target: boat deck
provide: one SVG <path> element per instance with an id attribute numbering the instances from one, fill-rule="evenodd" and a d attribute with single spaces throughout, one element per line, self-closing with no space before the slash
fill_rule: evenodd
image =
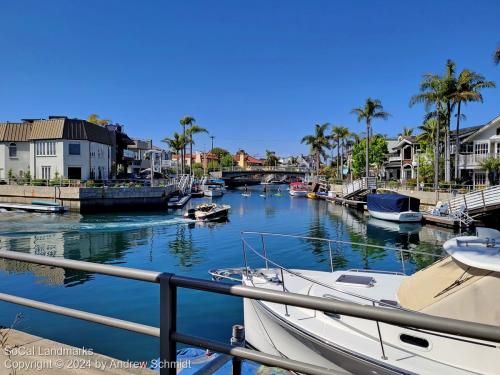
<path id="1" fill-rule="evenodd" d="M 31 204 L 9 203 L 0 203 L 0 208 L 11 210 L 21 210 L 31 212 L 55 213 L 62 213 L 66 211 L 66 208 L 63 206 L 55 206 L 41 205 Z"/>

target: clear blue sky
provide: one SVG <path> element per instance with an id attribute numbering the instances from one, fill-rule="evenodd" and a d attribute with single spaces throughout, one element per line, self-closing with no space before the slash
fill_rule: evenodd
<path id="1" fill-rule="evenodd" d="M 308 151 L 300 142 L 303 135 L 311 133 L 316 122 L 328 122 L 347 126 L 353 131 L 363 130 L 349 110 L 361 105 L 367 96 L 381 99 L 386 110 L 392 114 L 390 121 L 374 123 L 375 131 L 394 136 L 403 126 L 418 126 L 424 112 L 422 106 L 408 108 L 409 97 L 418 91 L 418 84 L 424 72 L 441 72 L 447 58 L 455 59 L 459 69 L 467 67 L 477 71 L 500 84 L 500 66 L 493 66 L 491 55 L 500 39 L 500 1 L 291 1 L 259 0 L 245 1 L 223 0 L 203 1 L 49 0 L 3 1 L 0 7 L 0 121 L 60 114 L 75 117 L 84 117 L 93 112 L 125 125 L 130 136 L 159 140 L 179 129 L 178 118 L 191 114 L 216 137 L 215 144 L 233 151 L 241 147 L 252 153 L 263 154 L 266 147 L 283 155 Z M 485 104 L 469 104 L 465 109 L 467 126 L 483 123 L 500 114 L 500 88 L 484 91 Z M 211 146 L 208 136 L 199 136 L 197 148 L 207 149 Z"/>

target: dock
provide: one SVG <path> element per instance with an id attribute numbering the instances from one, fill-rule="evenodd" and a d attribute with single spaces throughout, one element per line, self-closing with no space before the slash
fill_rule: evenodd
<path id="1" fill-rule="evenodd" d="M 63 213 L 68 210 L 62 205 L 57 206 L 47 205 L 32 204 L 10 203 L 6 203 L 0 202 L 0 209 L 15 210 L 21 210 L 29 212 L 52 213 Z"/>
<path id="2" fill-rule="evenodd" d="M 365 208 L 366 202 L 362 201 L 347 199 L 339 197 L 327 197 L 326 200 L 345 206 L 351 207 L 360 210 L 365 210 Z"/>
<path id="3" fill-rule="evenodd" d="M 456 219 L 452 218 L 448 216 L 442 216 L 432 215 L 427 213 L 423 213 L 423 223 L 452 228 L 458 228 L 460 225 L 460 221 Z"/>
<path id="4" fill-rule="evenodd" d="M 0 346 L 0 373 L 16 373 L 13 366 L 17 366 L 17 374 L 30 375 L 37 375 L 44 374 L 48 375 L 83 374 L 106 374 L 110 373 L 120 375 L 130 374 L 139 375 L 151 375 L 159 373 L 140 366 L 146 367 L 146 362 L 124 361 L 96 353 L 90 348 L 78 348 L 32 335 L 21 331 L 12 329 L 8 334 L 6 343 L 2 349 Z M 12 369 L 6 368 L 12 366 Z"/>

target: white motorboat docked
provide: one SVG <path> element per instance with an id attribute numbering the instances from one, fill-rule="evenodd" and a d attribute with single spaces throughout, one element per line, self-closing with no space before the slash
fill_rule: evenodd
<path id="1" fill-rule="evenodd" d="M 220 205 L 213 203 L 211 204 L 201 204 L 197 206 L 188 210 L 184 215 L 187 218 L 200 221 L 224 221 L 228 219 L 229 211 L 231 207 L 230 205 Z"/>
<path id="2" fill-rule="evenodd" d="M 182 208 L 191 198 L 191 194 L 188 194 L 184 195 L 178 195 L 170 198 L 167 204 L 169 208 Z"/>
<path id="3" fill-rule="evenodd" d="M 398 222 L 418 222 L 422 221 L 423 215 L 419 210 L 420 200 L 416 198 L 394 193 L 389 194 L 368 194 L 367 199 L 367 206 L 370 216 L 379 219 Z"/>
<path id="4" fill-rule="evenodd" d="M 500 344 L 492 342 L 390 324 L 258 300 L 244 299 L 244 318 L 247 342 L 253 347 L 265 353 L 281 356 L 327 368 L 336 373 L 371 374 L 494 374 L 500 367 Z M 255 269 L 244 267 L 239 275 L 243 285 L 260 288 L 384 307 L 497 326 L 500 326 L 500 300 L 496 297 L 500 288 L 500 231 L 479 229 L 476 236 L 459 237 L 447 241 L 443 247 L 449 255 L 409 277 L 401 273 L 370 270 L 352 270 L 327 272 L 283 268 L 253 248 L 249 241 L 243 238 L 245 262 L 249 255 L 256 255 L 267 263 L 265 268 Z M 237 269 L 210 271 L 215 279 L 227 278 L 236 281 Z M 298 236 L 276 235 L 282 237 L 294 237 Z M 266 267 L 273 263 L 275 268 Z"/>
<path id="5" fill-rule="evenodd" d="M 210 184 L 203 185 L 203 192 L 204 196 L 209 197 L 219 197 L 223 196 L 224 192 L 224 189 L 222 185 L 214 183 L 210 183 Z"/>
<path id="6" fill-rule="evenodd" d="M 308 191 L 308 190 L 305 184 L 301 182 L 294 182 L 290 184 L 289 194 L 292 196 L 297 196 L 304 197 L 307 195 Z"/>

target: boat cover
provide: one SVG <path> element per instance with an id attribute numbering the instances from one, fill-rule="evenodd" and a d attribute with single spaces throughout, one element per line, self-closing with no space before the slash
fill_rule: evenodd
<path id="1" fill-rule="evenodd" d="M 368 194 L 367 200 L 367 204 L 368 210 L 372 211 L 383 212 L 395 212 L 414 211 L 419 212 L 420 200 L 416 198 L 403 195 L 395 193 L 389 194 Z"/>

